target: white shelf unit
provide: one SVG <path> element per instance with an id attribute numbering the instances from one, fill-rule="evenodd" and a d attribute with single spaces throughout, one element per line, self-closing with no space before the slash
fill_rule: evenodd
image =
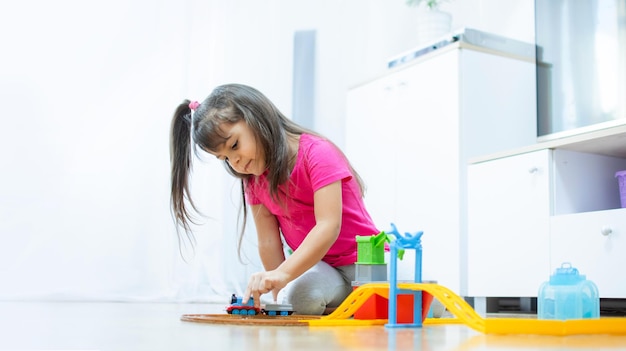
<path id="1" fill-rule="evenodd" d="M 548 279 L 563 262 L 569 262 L 597 285 L 601 298 L 626 298 L 626 280 L 620 278 L 622 267 L 626 267 L 626 209 L 620 208 L 619 189 L 615 173 L 626 168 L 626 124 L 622 120 L 577 133 L 572 133 L 561 138 L 548 140 L 520 149 L 472 160 L 468 172 L 468 295 L 482 300 L 487 297 L 537 297 L 540 284 Z"/>

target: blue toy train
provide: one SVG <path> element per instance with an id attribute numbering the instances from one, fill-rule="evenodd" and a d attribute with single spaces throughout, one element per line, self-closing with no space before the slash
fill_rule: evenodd
<path id="1" fill-rule="evenodd" d="M 287 316 L 293 314 L 293 309 L 291 304 L 268 304 L 262 305 L 262 308 L 254 308 L 254 300 L 251 296 L 245 306 L 242 302 L 242 297 L 232 293 L 230 306 L 227 306 L 226 311 L 228 314 L 241 315 L 257 315 L 261 314 L 269 316 Z"/>

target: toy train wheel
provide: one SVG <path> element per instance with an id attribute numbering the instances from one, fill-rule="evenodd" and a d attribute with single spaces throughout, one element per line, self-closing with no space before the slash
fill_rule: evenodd
<path id="1" fill-rule="evenodd" d="M 237 315 L 256 315 L 257 313 L 255 309 L 233 309 L 227 312 L 230 314 Z"/>

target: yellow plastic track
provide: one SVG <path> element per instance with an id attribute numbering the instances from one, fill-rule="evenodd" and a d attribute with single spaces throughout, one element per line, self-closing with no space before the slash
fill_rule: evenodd
<path id="1" fill-rule="evenodd" d="M 553 335 L 594 334 L 605 334 L 626 335 L 626 318 L 612 318 L 565 320 L 549 320 L 506 318 L 483 318 L 474 311 L 472 307 L 459 296 L 444 286 L 431 283 L 424 284 L 414 283 L 399 283 L 397 288 L 402 290 L 425 291 L 437 299 L 462 323 L 481 333 L 492 334 L 530 334 Z M 376 294 L 388 299 L 389 291 L 389 283 L 372 283 L 362 285 L 351 293 L 333 313 L 320 319 L 305 321 L 311 326 L 367 325 L 384 325 L 388 320 L 358 320 L 350 319 L 359 308 L 372 296 Z M 424 324 L 428 325 L 429 319 L 427 319 Z"/>

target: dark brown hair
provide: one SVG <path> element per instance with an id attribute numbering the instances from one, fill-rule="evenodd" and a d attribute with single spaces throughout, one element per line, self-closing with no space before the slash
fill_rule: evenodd
<path id="1" fill-rule="evenodd" d="M 194 214 L 199 213 L 190 195 L 188 179 L 192 164 L 192 148 L 197 152 L 196 146 L 205 151 L 214 151 L 227 140 L 219 127 L 222 123 L 233 124 L 242 120 L 246 122 L 253 132 L 256 139 L 260 144 L 265 157 L 268 172 L 267 176 L 271 197 L 278 201 L 278 186 L 285 183 L 289 177 L 290 170 L 289 163 L 290 159 L 288 140 L 288 135 L 318 134 L 301 126 L 284 116 L 268 98 L 254 88 L 239 84 L 228 84 L 217 87 L 193 112 L 189 106 L 190 100 L 185 100 L 177 107 L 171 123 L 170 140 L 171 184 L 171 207 L 179 236 L 179 244 L 182 239 L 178 228 L 183 228 L 187 238 L 191 243 L 195 243 L 191 228 L 194 223 Z M 240 248 L 244 230 L 246 225 L 247 211 L 244 193 L 245 182 L 251 179 L 252 175 L 237 173 L 225 159 L 224 166 L 229 173 L 241 180 L 242 205 L 239 215 L 243 214 L 238 247 Z M 363 193 L 363 184 L 357 173 L 351 170 L 357 180 Z"/>

